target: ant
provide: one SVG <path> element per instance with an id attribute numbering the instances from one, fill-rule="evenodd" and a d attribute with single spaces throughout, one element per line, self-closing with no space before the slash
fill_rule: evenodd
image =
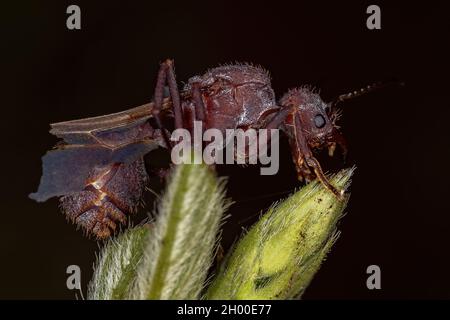
<path id="1" fill-rule="evenodd" d="M 277 103 L 268 73 L 263 68 L 247 64 L 226 65 L 211 69 L 202 75 L 191 77 L 180 93 L 176 80 L 173 60 L 167 60 L 161 63 L 157 78 L 153 102 L 115 114 L 51 124 L 51 133 L 63 139 L 43 157 L 43 175 L 37 192 L 30 194 L 31 198 L 40 202 L 56 196 L 60 197 L 61 208 L 68 218 L 87 231 L 102 239 L 109 237 L 119 223 L 125 223 L 127 214 L 136 210 L 148 180 L 143 158 L 145 154 L 160 146 L 169 148 L 173 146 L 165 126 L 170 119 L 175 129 L 193 129 L 195 120 L 202 123 L 202 130 L 213 128 L 225 133 L 226 129 L 280 129 L 288 137 L 298 179 L 310 181 L 316 178 L 339 199 L 344 199 L 344 191 L 336 189 L 328 180 L 313 152 L 327 147 L 331 157 L 338 145 L 345 159 L 347 146 L 344 138 L 336 125 L 339 114 L 337 105 L 344 101 L 361 95 L 383 86 L 381 82 L 340 96 L 328 103 L 324 102 L 318 94 L 307 86 L 289 90 Z"/>

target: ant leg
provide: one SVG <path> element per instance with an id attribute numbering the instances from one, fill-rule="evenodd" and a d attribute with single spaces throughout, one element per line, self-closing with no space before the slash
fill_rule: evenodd
<path id="1" fill-rule="evenodd" d="M 206 118 L 205 111 L 205 107 L 201 96 L 200 85 L 198 82 L 194 82 L 193 84 L 192 82 L 192 89 L 193 99 L 195 107 L 195 116 L 196 120 L 198 120 L 204 122 Z"/>
<path id="2" fill-rule="evenodd" d="M 324 174 L 319 163 L 316 158 L 312 157 L 308 158 L 306 158 L 306 164 L 312 168 L 313 168 L 314 172 L 321 183 L 329 190 L 339 199 L 342 200 L 344 199 L 343 195 L 343 191 L 341 191 L 337 190 L 334 186 L 333 187 L 327 178 Z"/>
<path id="3" fill-rule="evenodd" d="M 169 148 L 172 146 L 170 139 L 166 130 L 164 129 L 160 115 L 160 111 L 162 110 L 162 107 L 164 95 L 164 87 L 167 81 L 169 91 L 175 118 L 175 129 L 182 128 L 183 124 L 180 97 L 176 81 L 173 65 L 173 61 L 169 59 L 160 64 L 161 65 L 158 74 L 157 81 L 154 94 L 155 105 L 152 111 L 155 120 L 158 127 L 162 132 L 165 141 Z"/>
<path id="4" fill-rule="evenodd" d="M 292 110 L 292 108 L 283 108 L 263 127 L 266 129 L 276 129 L 281 125 Z"/>
<path id="5" fill-rule="evenodd" d="M 200 83 L 198 82 L 194 82 L 191 84 L 192 92 L 192 97 L 194 105 L 194 110 L 195 116 L 194 114 L 193 120 L 200 121 L 202 125 L 201 126 L 201 136 L 203 137 L 205 130 L 206 130 L 205 125 L 206 115 L 205 108 L 202 97 L 200 87 Z M 201 145 L 202 151 L 205 146 L 205 143 L 202 138 L 202 143 Z M 192 124 L 193 126 L 194 128 L 194 124 Z"/>
<path id="6" fill-rule="evenodd" d="M 344 162 L 346 161 L 348 150 L 346 141 L 343 135 L 335 128 L 334 128 L 332 132 L 332 141 L 330 142 L 333 142 L 339 146 L 342 152 L 342 156 L 344 160 Z"/>
<path id="7" fill-rule="evenodd" d="M 267 129 L 269 133 L 272 132 L 269 130 L 272 130 L 279 129 L 280 125 L 286 120 L 287 116 L 291 114 L 293 109 L 293 108 L 286 107 L 284 108 L 279 108 L 279 109 L 275 115 L 267 122 L 261 126 L 261 129 Z M 271 142 L 272 135 L 269 134 L 266 139 L 266 148 L 267 150 L 268 146 Z M 260 142 L 258 142 L 258 146 L 259 152 L 261 152 L 260 148 L 261 148 Z M 260 139 L 260 137 L 257 138 Z"/>
<path id="8" fill-rule="evenodd" d="M 183 127 L 182 109 L 181 108 L 180 96 L 176 80 L 174 68 L 173 64 L 173 60 L 168 60 L 164 61 L 167 66 L 167 82 L 172 102 L 175 120 L 175 130 Z"/>
<path id="9" fill-rule="evenodd" d="M 303 159 L 299 158 L 303 156 L 306 165 L 313 169 L 314 172 L 319 181 L 339 199 L 342 200 L 343 198 L 343 193 L 335 188 L 329 181 L 325 175 L 317 159 L 313 156 L 311 151 L 307 144 L 303 133 L 301 129 L 300 120 L 298 113 L 295 113 L 294 118 L 294 123 L 295 139 L 297 150 L 296 154 L 298 158 L 296 164 L 298 166 L 303 164 Z M 302 170 L 301 168 L 297 168 L 298 172 L 301 174 Z"/>
<path id="10" fill-rule="evenodd" d="M 282 123 L 286 120 L 286 118 L 290 113 L 292 110 L 292 108 L 281 108 L 266 124 L 262 126 L 262 129 L 266 129 L 269 130 L 278 129 Z M 271 139 L 271 135 L 270 134 L 267 138 L 267 144 L 270 143 Z"/>
<path id="11" fill-rule="evenodd" d="M 160 66 L 158 73 L 156 85 L 154 92 L 154 107 L 152 110 L 152 114 L 155 119 L 158 129 L 160 129 L 165 142 L 168 148 L 171 148 L 171 144 L 170 139 L 167 132 L 162 125 L 162 121 L 160 116 L 160 112 L 162 109 L 163 100 L 164 96 L 164 87 L 166 80 L 167 66 L 168 66 L 166 62 L 162 62 Z"/>

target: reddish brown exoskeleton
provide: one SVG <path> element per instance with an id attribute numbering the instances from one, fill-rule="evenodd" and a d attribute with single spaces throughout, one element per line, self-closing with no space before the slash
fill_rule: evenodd
<path id="1" fill-rule="evenodd" d="M 116 229 L 118 224 L 126 222 L 126 215 L 135 211 L 141 199 L 148 177 L 144 167 L 143 156 L 157 147 L 171 147 L 168 130 L 163 127 L 163 122 L 173 121 L 174 129 L 183 128 L 192 129 L 194 121 L 202 121 L 204 129 L 215 128 L 223 131 L 227 129 L 281 129 L 289 139 L 298 177 L 309 181 L 317 177 L 323 185 L 338 197 L 342 197 L 342 192 L 331 185 L 313 154 L 315 150 L 328 147 L 331 155 L 338 144 L 346 154 L 345 141 L 335 125 L 336 115 L 335 103 L 371 90 L 371 86 L 360 91 L 338 97 L 333 103 L 325 103 L 318 94 L 306 87 L 290 90 L 277 104 L 268 73 L 261 68 L 246 64 L 227 65 L 211 69 L 201 76 L 192 77 L 179 94 L 172 61 L 168 60 L 161 64 L 157 79 L 153 102 L 115 114 L 53 124 L 50 132 L 64 140 L 43 157 L 43 173 L 38 191 L 30 195 L 33 200 L 44 201 L 55 196 L 60 197 L 60 204 L 67 217 L 87 232 L 101 239 L 108 238 Z M 170 95 L 164 98 L 166 84 Z M 152 117 L 156 123 L 153 127 L 149 121 Z"/>

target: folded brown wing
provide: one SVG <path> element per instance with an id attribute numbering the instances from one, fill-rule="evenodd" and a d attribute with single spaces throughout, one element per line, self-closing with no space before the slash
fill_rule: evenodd
<path id="1" fill-rule="evenodd" d="M 105 167 L 115 163 L 130 163 L 142 158 L 147 153 L 159 146 L 163 146 L 163 141 L 157 131 L 151 127 L 147 120 L 151 117 L 151 109 L 154 105 L 151 103 L 114 114 L 53 124 L 50 132 L 63 140 L 56 148 L 47 152 L 42 158 L 43 172 L 37 193 L 30 194 L 30 198 L 40 202 L 45 201 L 51 197 L 65 195 L 83 190 L 86 186 L 88 177 L 93 170 Z"/>

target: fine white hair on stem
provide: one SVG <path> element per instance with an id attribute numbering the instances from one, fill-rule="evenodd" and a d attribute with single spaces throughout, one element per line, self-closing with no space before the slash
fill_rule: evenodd
<path id="1" fill-rule="evenodd" d="M 166 192 L 159 203 L 157 219 L 153 229 L 148 238 L 142 262 L 137 270 L 137 275 L 133 290 L 132 299 L 198 299 L 204 288 L 204 284 L 216 250 L 220 226 L 229 203 L 225 198 L 224 186 L 225 180 L 216 178 L 213 172 L 204 165 L 184 165 L 177 167 L 172 175 Z"/>
<path id="2" fill-rule="evenodd" d="M 115 239 L 110 239 L 102 249 L 97 261 L 93 277 L 88 288 L 88 299 L 95 300 L 102 300 L 125 299 L 129 294 L 129 290 L 134 278 L 135 271 L 142 258 L 144 244 L 149 231 L 149 224 L 137 226 L 126 230 Z"/>

